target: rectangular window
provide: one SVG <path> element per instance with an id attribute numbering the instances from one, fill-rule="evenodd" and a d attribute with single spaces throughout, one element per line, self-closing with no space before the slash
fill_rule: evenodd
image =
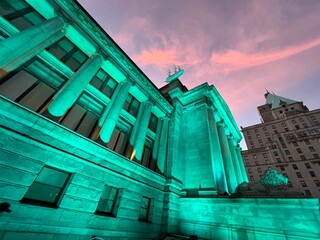
<path id="1" fill-rule="evenodd" d="M 300 172 L 296 172 L 296 174 L 298 178 L 302 178 L 302 176 Z"/>
<path id="2" fill-rule="evenodd" d="M 300 181 L 302 187 L 307 187 L 307 185 L 305 181 Z"/>
<path id="3" fill-rule="evenodd" d="M 148 127 L 151 131 L 156 132 L 158 121 L 158 119 L 152 112 L 151 115 Z"/>
<path id="4" fill-rule="evenodd" d="M 305 167 L 308 169 L 312 168 L 311 167 L 309 163 L 305 163 Z"/>
<path id="5" fill-rule="evenodd" d="M 276 129 L 276 126 L 274 125 L 272 125 L 272 129 Z"/>
<path id="6" fill-rule="evenodd" d="M 25 1 L 19 0 L 11 1 L 13 0 L 1 0 L 0 3 L 0 15 L 2 16 L 21 31 L 27 29 L 44 21 L 44 18 L 39 14 L 27 3 Z"/>
<path id="7" fill-rule="evenodd" d="M 285 150 L 286 155 L 290 155 L 290 151 L 289 150 Z"/>
<path id="8" fill-rule="evenodd" d="M 263 131 L 266 131 L 267 130 L 266 127 L 263 127 Z"/>
<path id="9" fill-rule="evenodd" d="M 139 219 L 140 221 L 144 221 L 148 222 L 150 221 L 149 218 L 151 203 L 151 199 L 147 197 L 143 196 L 142 199 L 140 210 Z"/>
<path id="10" fill-rule="evenodd" d="M 292 123 L 295 124 L 296 124 L 296 120 L 292 120 Z"/>
<path id="11" fill-rule="evenodd" d="M 288 157 L 289 161 L 292 162 L 293 162 L 293 158 L 292 157 Z"/>
<path id="12" fill-rule="evenodd" d="M 319 187 L 320 185 L 320 181 L 318 180 L 314 180 L 314 183 L 317 184 L 315 185 Z"/>
<path id="13" fill-rule="evenodd" d="M 303 127 L 305 128 L 309 128 L 308 127 L 307 123 L 303 123 Z"/>
<path id="14" fill-rule="evenodd" d="M 107 143 L 107 147 L 112 150 L 122 155 L 124 155 L 126 152 L 127 145 L 129 136 L 128 135 L 126 132 L 124 132 L 117 128 L 115 128 L 109 142 Z M 99 143 L 102 143 L 102 145 L 105 145 L 105 143 L 101 141 L 103 140 L 98 140 Z"/>
<path id="15" fill-rule="evenodd" d="M 305 193 L 307 196 L 311 196 L 311 192 L 309 190 L 305 190 Z"/>
<path id="16" fill-rule="evenodd" d="M 98 72 L 91 81 L 90 84 L 97 88 L 109 98 L 111 98 L 117 86 L 117 82 L 112 78 L 106 72 L 101 69 Z"/>
<path id="17" fill-rule="evenodd" d="M 260 165 L 258 161 L 255 161 L 255 165 L 258 166 Z"/>
<path id="18" fill-rule="evenodd" d="M 319 155 L 317 154 L 313 154 L 313 157 L 316 159 L 320 158 L 319 157 Z"/>
<path id="19" fill-rule="evenodd" d="M 60 197 L 67 184 L 71 174 L 67 172 L 47 166 L 44 166 L 35 180 L 29 188 L 24 196 L 21 201 L 23 203 L 27 203 L 52 207 L 57 207 L 57 204 Z"/>
<path id="20" fill-rule="evenodd" d="M 95 214 L 99 215 L 103 215 L 116 217 L 120 202 L 120 194 L 119 189 L 106 185 L 105 185 L 100 198 Z"/>
<path id="21" fill-rule="evenodd" d="M 140 102 L 134 97 L 130 94 L 129 94 L 123 107 L 124 111 L 125 110 L 133 116 L 136 117 L 137 115 L 140 104 Z"/>
<path id="22" fill-rule="evenodd" d="M 287 147 L 285 143 L 282 143 L 282 147 L 284 148 L 288 148 Z"/>
<path id="23" fill-rule="evenodd" d="M 266 158 L 267 158 L 267 154 L 265 153 L 263 153 L 263 157 Z"/>
<path id="24" fill-rule="evenodd" d="M 309 172 L 311 177 L 316 177 L 316 173 L 315 175 L 314 171 L 311 171 Z"/>
<path id="25" fill-rule="evenodd" d="M 250 176 L 250 181 L 254 181 L 254 177 L 252 176 Z"/>
<path id="26" fill-rule="evenodd" d="M 258 170 L 258 173 L 262 173 L 262 169 L 260 167 L 256 169 Z"/>
<path id="27" fill-rule="evenodd" d="M 298 170 L 298 168 L 296 164 L 293 164 L 292 166 L 294 170 Z"/>
<path id="28" fill-rule="evenodd" d="M 297 142 L 293 142 L 293 144 L 296 148 L 297 147 L 299 146 Z"/>
<path id="29" fill-rule="evenodd" d="M 284 166 L 280 166 L 280 170 L 283 171 L 285 171 L 285 167 Z"/>
<path id="30" fill-rule="evenodd" d="M 278 152 L 273 152 L 274 156 L 279 156 Z"/>
<path id="31" fill-rule="evenodd" d="M 63 37 L 62 39 L 47 48 L 48 51 L 64 63 L 74 71 L 74 72 L 78 70 L 84 63 L 88 58 L 89 57 L 85 54 L 67 38 Z"/>
<path id="32" fill-rule="evenodd" d="M 269 133 L 267 132 L 265 132 L 265 136 L 269 136 Z"/>
<path id="33" fill-rule="evenodd" d="M 299 125 L 295 125 L 296 130 L 297 129 L 300 129 L 300 126 Z"/>
<path id="34" fill-rule="evenodd" d="M 285 127 L 286 127 L 286 123 L 282 123 L 282 126 Z"/>
<path id="35" fill-rule="evenodd" d="M 303 118 L 299 118 L 300 123 L 301 122 L 304 122 L 304 119 Z"/>
<path id="36" fill-rule="evenodd" d="M 312 147 L 309 147 L 310 152 L 314 152 L 316 150 Z"/>
<path id="37" fill-rule="evenodd" d="M 299 148 L 296 149 L 298 153 L 302 153 L 302 150 Z"/>
<path id="38" fill-rule="evenodd" d="M 252 174 L 252 169 L 250 168 L 248 168 L 248 173 L 251 174 Z"/>
<path id="39" fill-rule="evenodd" d="M 306 157 L 303 155 L 300 156 L 301 160 L 306 160 Z"/>
<path id="40" fill-rule="evenodd" d="M 310 145 L 310 141 L 308 140 L 304 140 L 306 145 Z"/>

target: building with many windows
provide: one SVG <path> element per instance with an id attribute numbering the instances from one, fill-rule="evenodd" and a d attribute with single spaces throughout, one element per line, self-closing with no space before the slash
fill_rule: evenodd
<path id="1" fill-rule="evenodd" d="M 250 181 L 258 181 L 262 173 L 268 168 L 278 169 L 277 170 L 289 179 L 288 189 L 298 189 L 306 195 L 320 198 L 320 109 L 310 111 L 303 103 L 267 92 L 265 96 L 267 104 L 257 107 L 261 117 L 261 123 L 249 127 L 241 128 L 248 147 L 248 150 L 242 152 L 243 158 Z"/>
<path id="2" fill-rule="evenodd" d="M 234 199 L 229 197 L 240 183 L 248 180 L 241 157 L 241 150 L 238 144 L 241 139 L 241 135 L 228 107 L 215 87 L 206 83 L 189 90 L 177 79 L 181 72 L 176 73 L 167 80 L 168 84 L 158 90 L 151 81 L 86 12 L 78 3 L 71 0 L 5 0 L 0 2 L 0 193 L 0 239 L 92 239 L 96 236 L 103 239 L 155 239 L 170 234 L 196 235 L 208 239 L 224 239 L 265 238 L 267 228 L 271 236 L 299 236 L 303 234 L 315 239 L 319 237 L 319 221 L 315 214 L 317 203 L 312 199 L 283 199 L 271 202 L 255 199 Z M 304 211 L 307 217 L 308 230 L 303 229 L 298 220 L 288 223 L 284 220 L 289 213 L 301 215 Z M 265 222 L 260 220 L 269 207 L 278 207 L 277 214 L 267 216 L 272 223 L 266 228 Z"/>

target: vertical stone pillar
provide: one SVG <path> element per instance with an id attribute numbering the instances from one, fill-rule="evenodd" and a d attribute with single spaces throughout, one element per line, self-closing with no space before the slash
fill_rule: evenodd
<path id="1" fill-rule="evenodd" d="M 1 70 L 0 76 L 5 74 L 15 69 L 20 66 L 27 61 L 38 54 L 42 51 L 47 47 L 58 40 L 65 35 L 65 31 L 66 24 L 61 17 L 54 17 L 54 18 L 47 20 L 43 22 L 38 25 L 31 27 L 0 42 L 0 66 Z"/>
<path id="2" fill-rule="evenodd" d="M 214 118 L 214 111 L 211 107 L 207 110 L 208 114 L 208 118 L 210 146 L 211 155 L 212 161 L 212 165 L 214 176 L 216 182 L 217 192 L 220 194 L 224 194 L 225 192 L 229 193 L 225 172 L 225 168 L 223 160 L 222 152 L 221 152 L 219 136 L 216 122 Z"/>
<path id="3" fill-rule="evenodd" d="M 145 101 L 147 102 L 143 102 L 140 106 L 139 113 L 136 120 L 134 127 L 132 131 L 132 135 L 130 138 L 130 142 L 133 146 L 133 152 L 131 158 L 135 157 L 136 159 L 140 161 L 142 157 L 146 135 L 151 114 L 152 103 L 149 101 Z"/>
<path id="4" fill-rule="evenodd" d="M 218 122 L 218 131 L 220 143 L 221 150 L 224 164 L 227 181 L 229 192 L 230 193 L 234 193 L 237 184 L 233 163 L 231 153 L 229 147 L 228 141 L 226 135 L 223 124 L 221 121 L 219 124 Z"/>
<path id="5" fill-rule="evenodd" d="M 236 147 L 236 152 L 238 159 L 239 165 L 242 173 L 243 181 L 248 182 L 249 182 L 247 174 L 245 168 L 243 160 L 241 154 L 241 148 L 238 144 Z"/>
<path id="6" fill-rule="evenodd" d="M 53 115 L 58 117 L 63 115 L 75 102 L 84 90 L 88 84 L 100 68 L 103 62 L 103 57 L 99 54 L 95 54 L 89 58 L 71 78 L 67 82 L 58 92 L 54 97 L 52 102 L 48 108 L 49 113 Z"/>
<path id="7" fill-rule="evenodd" d="M 235 146 L 234 144 L 233 137 L 231 136 L 229 136 L 228 139 L 229 148 L 230 150 L 233 162 L 234 169 L 237 182 L 237 186 L 243 182 L 243 179 L 242 174 L 238 160 L 237 154 L 235 150 Z"/>
<path id="8" fill-rule="evenodd" d="M 169 120 L 166 116 L 162 121 L 162 126 L 159 144 L 159 147 L 157 159 L 157 165 L 159 169 L 162 173 L 164 173 L 166 164 L 167 156 L 167 152 L 168 134 Z"/>
<path id="9" fill-rule="evenodd" d="M 99 126 L 103 128 L 101 130 L 100 133 L 100 137 L 104 142 L 108 143 L 111 137 L 115 127 L 128 94 L 131 87 L 132 86 L 130 81 L 126 81 L 118 84 L 117 88 L 110 101 L 108 105 L 105 109 L 100 119 L 99 120 Z"/>

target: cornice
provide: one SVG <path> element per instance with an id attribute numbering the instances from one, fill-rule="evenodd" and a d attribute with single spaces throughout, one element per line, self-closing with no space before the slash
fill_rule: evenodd
<path id="1" fill-rule="evenodd" d="M 165 98 L 161 94 L 157 88 L 151 82 L 133 62 L 121 49 L 111 38 L 111 37 L 92 21 L 88 15 L 80 9 L 77 3 L 71 0 L 54 0 L 57 6 L 61 6 L 69 10 L 63 13 L 66 14 L 73 19 L 73 20 L 87 35 L 99 45 L 98 47 L 110 57 L 124 72 L 128 74 L 136 81 L 138 86 L 141 91 L 145 92 L 147 96 L 154 99 L 154 101 L 158 103 L 160 108 L 167 114 L 171 112 L 173 108 Z"/>

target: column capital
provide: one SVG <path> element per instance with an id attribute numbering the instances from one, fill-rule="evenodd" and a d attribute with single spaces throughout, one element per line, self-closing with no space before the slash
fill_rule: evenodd
<path id="1" fill-rule="evenodd" d="M 72 25 L 72 21 L 73 22 L 69 16 L 67 14 L 63 12 L 61 8 L 57 7 L 54 9 L 54 13 L 56 17 L 57 16 L 63 19 L 64 22 L 68 25 Z"/>

